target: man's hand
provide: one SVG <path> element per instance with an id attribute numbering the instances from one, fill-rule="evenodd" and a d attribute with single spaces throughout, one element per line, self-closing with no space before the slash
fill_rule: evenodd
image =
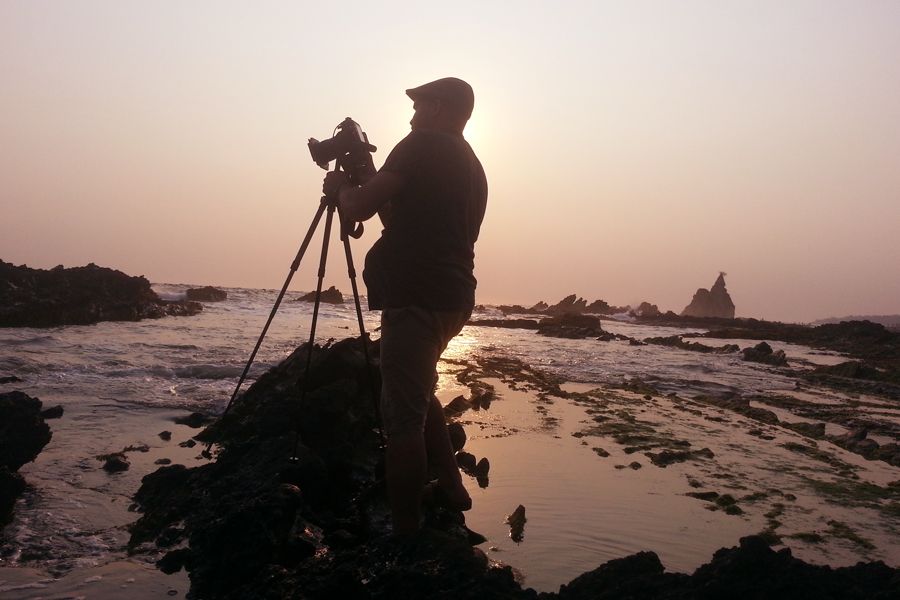
<path id="1" fill-rule="evenodd" d="M 323 182 L 323 192 L 326 197 L 337 199 L 341 187 L 347 185 L 351 185 L 347 174 L 342 171 L 331 171 L 327 172 Z"/>

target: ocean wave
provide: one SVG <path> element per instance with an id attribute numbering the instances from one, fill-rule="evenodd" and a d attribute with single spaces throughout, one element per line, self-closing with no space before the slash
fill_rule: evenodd
<path id="1" fill-rule="evenodd" d="M 220 365 L 204 364 L 198 364 L 179 367 L 174 369 L 174 375 L 180 378 L 201 379 L 219 379 L 238 378 L 243 371 L 243 366 Z"/>

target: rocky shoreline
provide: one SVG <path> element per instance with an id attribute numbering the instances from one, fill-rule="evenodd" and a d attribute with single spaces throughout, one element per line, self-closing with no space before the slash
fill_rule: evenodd
<path id="1" fill-rule="evenodd" d="M 744 538 L 737 547 L 721 550 L 691 575 L 667 572 L 654 552 L 643 552 L 611 561 L 571 581 L 555 594 L 521 588 L 511 568 L 491 562 L 477 546 L 480 537 L 466 529 L 463 514 L 446 510 L 437 505 L 427 506 L 425 531 L 418 539 L 399 541 L 389 537 L 387 507 L 380 479 L 380 452 L 369 382 L 360 339 L 347 339 L 312 352 L 313 368 L 308 381 L 301 380 L 308 350 L 305 345 L 263 376 L 241 396 L 229 414 L 210 426 L 197 438 L 217 445 L 216 461 L 198 467 L 166 466 L 147 476 L 134 500 L 142 516 L 132 527 L 130 550 L 134 553 L 160 555 L 159 568 L 170 573 L 185 567 L 190 573 L 192 596 L 206 598 L 635 598 L 717 598 L 722 596 L 780 598 L 894 598 L 900 591 L 900 572 L 877 561 L 841 568 L 810 565 L 793 557 L 788 549 L 772 550 L 765 535 Z M 493 376 L 527 378 L 531 385 L 559 391 L 559 386 L 539 373 L 497 359 L 481 370 Z M 492 394 L 470 369 L 463 369 L 456 377 L 472 391 L 466 405 L 482 405 Z M 679 450 L 660 446 L 659 461 Z M 369 351 L 377 358 L 377 343 Z"/>
<path id="2" fill-rule="evenodd" d="M 165 301 L 154 293 L 147 278 L 127 275 L 119 271 L 91 264 L 82 267 L 66 268 L 60 266 L 47 270 L 18 266 L 0 260 L 0 327 L 50 327 L 64 325 L 85 325 L 105 321 L 136 321 L 149 318 L 154 319 L 166 316 L 192 316 L 202 311 L 202 304 L 192 301 Z"/>

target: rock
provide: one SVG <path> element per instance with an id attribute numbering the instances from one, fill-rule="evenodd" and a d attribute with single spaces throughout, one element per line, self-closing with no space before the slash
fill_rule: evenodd
<path id="1" fill-rule="evenodd" d="M 686 450 L 682 451 L 664 450 L 658 453 L 653 453 L 649 452 L 645 453 L 654 465 L 664 468 L 676 462 L 682 462 L 699 458 L 714 458 L 714 453 L 708 448 L 703 448 L 699 450 Z"/>
<path id="2" fill-rule="evenodd" d="M 170 465 L 172 462 L 172 460 L 168 458 L 160 458 L 155 461 L 154 460 L 154 464 L 159 465 Z"/>
<path id="3" fill-rule="evenodd" d="M 533 330 L 538 328 L 538 321 L 534 319 L 520 318 L 512 319 L 482 319 L 470 320 L 466 325 L 485 327 L 507 328 L 516 329 L 531 329 Z"/>
<path id="4" fill-rule="evenodd" d="M 528 311 L 529 312 L 540 313 L 544 313 L 550 307 L 547 303 L 543 301 L 539 301 L 539 302 L 532 306 Z"/>
<path id="5" fill-rule="evenodd" d="M 737 352 L 741 349 L 735 344 L 727 344 L 720 346 L 712 346 L 696 342 L 689 342 L 684 340 L 681 335 L 672 335 L 674 336 L 645 338 L 643 343 L 679 348 L 685 350 L 704 353 L 713 353 L 720 354 Z"/>
<path id="6" fill-rule="evenodd" d="M 205 286 L 200 288 L 191 288 L 186 290 L 186 299 L 188 300 L 202 302 L 217 302 L 227 300 L 227 293 L 223 290 L 210 286 Z"/>
<path id="7" fill-rule="evenodd" d="M 0 467 L 6 467 L 13 473 L 26 463 L 33 461 L 52 438 L 50 427 L 45 423 L 41 413 L 41 401 L 20 391 L 0 393 Z"/>
<path id="8" fill-rule="evenodd" d="M 448 424 L 448 431 L 452 447 L 455 453 L 456 452 L 460 451 L 465 445 L 467 438 L 464 428 L 461 424 L 454 422 Z"/>
<path id="9" fill-rule="evenodd" d="M 192 448 L 196 446 L 197 442 L 193 439 L 189 439 L 177 444 L 181 447 L 186 448 Z"/>
<path id="10" fill-rule="evenodd" d="M 320 303 L 335 304 L 344 304 L 344 299 L 342 293 L 333 285 L 326 290 L 322 290 L 320 298 Z M 296 299 L 296 301 L 315 302 L 316 296 L 316 292 L 314 291 L 306 294 Z"/>
<path id="11" fill-rule="evenodd" d="M 564 314 L 558 316 L 542 319 L 539 323 L 537 330 L 538 334 L 553 337 L 573 339 L 595 338 L 605 334 L 601 326 L 600 319 L 592 315 Z"/>
<path id="12" fill-rule="evenodd" d="M 681 316 L 691 317 L 733 319 L 735 314 L 735 306 L 725 286 L 724 272 L 720 272 L 719 276 L 710 290 L 702 288 L 698 289 L 689 305 L 682 311 Z"/>
<path id="13" fill-rule="evenodd" d="M 542 312 L 552 315 L 579 314 L 583 313 L 587 307 L 587 303 L 585 299 L 578 297 L 573 293 L 556 304 L 545 308 Z"/>
<path id="14" fill-rule="evenodd" d="M 24 479 L 19 473 L 12 471 L 6 466 L 0 466 L 0 528 L 11 520 L 14 506 L 17 499 L 27 487 Z"/>
<path id="15" fill-rule="evenodd" d="M 97 458 L 104 461 L 103 468 L 106 472 L 113 473 L 120 472 L 128 470 L 130 467 L 130 463 L 124 453 L 112 453 L 114 454 L 103 455 Z"/>
<path id="16" fill-rule="evenodd" d="M 742 352 L 743 356 L 743 360 L 748 361 L 757 362 L 774 366 L 787 366 L 787 360 L 783 350 L 774 351 L 768 343 L 764 342 L 760 342 L 759 344 L 751 348 L 745 348 Z"/>
<path id="17" fill-rule="evenodd" d="M 472 394 L 469 402 L 474 410 L 487 410 L 489 409 L 494 398 L 495 392 L 493 387 L 485 385 L 486 386 L 474 386 L 472 389 Z"/>
<path id="18" fill-rule="evenodd" d="M 661 315 L 661 313 L 657 305 L 654 305 L 647 302 L 641 302 L 638 307 L 629 311 L 629 314 L 634 317 L 642 318 L 657 317 Z"/>
<path id="19" fill-rule="evenodd" d="M 4 377 L 0 377 L 0 384 L 5 384 L 22 382 L 23 380 L 16 376 L 6 376 Z"/>
<path id="20" fill-rule="evenodd" d="M 449 417 L 456 416 L 472 408 L 472 404 L 463 396 L 459 395 L 449 402 L 444 408 L 445 415 Z"/>
<path id="21" fill-rule="evenodd" d="M 33 269 L 0 261 L 0 327 L 46 327 L 75 324 L 90 324 L 102 321 L 135 321 L 147 318 L 158 318 L 169 315 L 191 315 L 202 311 L 202 306 L 195 302 L 168 302 L 161 299 L 151 290 L 149 281 L 143 277 L 132 277 L 116 270 L 100 267 L 92 263 L 86 266 L 67 269 L 60 266 L 50 270 Z"/>
<path id="22" fill-rule="evenodd" d="M 42 419 L 49 420 L 61 418 L 63 416 L 64 412 L 63 406 L 59 405 L 43 410 L 41 413 Z"/>
<path id="23" fill-rule="evenodd" d="M 203 426 L 212 420 L 212 417 L 198 412 L 194 412 L 185 416 L 173 418 L 173 421 L 177 424 L 185 425 L 191 428 L 197 429 Z"/>
<path id="24" fill-rule="evenodd" d="M 480 488 L 487 488 L 489 484 L 489 477 L 490 465 L 489 461 L 486 457 L 482 457 L 477 463 L 474 469 L 474 475 Z"/>
<path id="25" fill-rule="evenodd" d="M 509 537 L 516 543 L 521 543 L 524 538 L 524 527 L 527 520 L 525 513 L 525 507 L 521 504 L 506 518 L 506 522 L 510 527 Z"/>
<path id="26" fill-rule="evenodd" d="M 170 431 L 166 430 L 159 433 L 158 436 L 161 440 L 166 441 L 170 441 L 172 437 L 172 433 Z"/>
<path id="27" fill-rule="evenodd" d="M 456 461 L 461 470 L 469 474 L 473 474 L 474 475 L 477 464 L 475 456 L 465 451 L 456 452 Z"/>

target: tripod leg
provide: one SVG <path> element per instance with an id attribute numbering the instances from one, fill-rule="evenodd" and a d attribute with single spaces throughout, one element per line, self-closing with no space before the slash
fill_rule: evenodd
<path id="1" fill-rule="evenodd" d="M 327 213 L 318 273 L 317 285 L 309 339 L 307 347 L 307 358 L 305 367 L 303 384 L 301 388 L 301 406 L 305 398 L 312 357 L 323 282 L 325 276 L 329 242 L 335 209 L 334 203 L 328 202 Z M 299 422 L 295 427 L 294 449 L 290 460 L 296 460 L 299 441 Z"/>
<path id="2" fill-rule="evenodd" d="M 322 202 L 317 211 L 298 252 L 294 260 L 291 265 L 289 273 L 274 304 L 260 336 L 241 375 L 238 383 L 223 413 L 223 417 L 228 412 L 237 396 L 239 390 L 246 377 L 265 336 L 279 308 L 288 287 L 308 247 L 314 232 L 317 227 L 326 208 L 325 202 Z"/>
<path id="3" fill-rule="evenodd" d="M 363 351 L 366 363 L 366 371 L 373 401 L 377 426 L 382 447 L 384 447 L 385 440 L 381 422 L 380 408 L 378 400 L 379 395 L 375 385 L 375 380 L 372 373 L 372 363 L 369 355 L 368 344 L 368 335 L 365 328 L 356 278 L 356 271 L 354 266 L 348 233 L 343 228 L 344 220 L 338 208 L 339 221 L 342 225 L 341 236 L 344 247 L 350 281 L 353 295 Z"/>

